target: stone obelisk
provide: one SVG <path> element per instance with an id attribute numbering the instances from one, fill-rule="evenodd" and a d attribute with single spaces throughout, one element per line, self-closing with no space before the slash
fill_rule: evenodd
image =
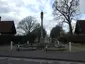
<path id="1" fill-rule="evenodd" d="M 43 50 L 45 46 L 44 44 L 45 44 L 43 36 L 43 12 L 42 10 L 40 14 L 41 18 L 41 36 L 40 41 L 40 45 L 42 48 Z"/>
<path id="2" fill-rule="evenodd" d="M 41 39 L 43 39 L 43 11 L 41 11 Z"/>

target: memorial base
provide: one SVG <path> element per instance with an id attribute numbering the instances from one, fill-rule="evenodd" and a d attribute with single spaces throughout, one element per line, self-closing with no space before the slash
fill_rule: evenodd
<path id="1" fill-rule="evenodd" d="M 44 38 L 41 38 L 39 43 L 38 44 L 38 49 L 42 49 L 41 50 L 45 48 L 45 43 Z"/>
<path id="2" fill-rule="evenodd" d="M 45 39 L 44 38 L 40 38 L 40 43 L 45 43 Z"/>

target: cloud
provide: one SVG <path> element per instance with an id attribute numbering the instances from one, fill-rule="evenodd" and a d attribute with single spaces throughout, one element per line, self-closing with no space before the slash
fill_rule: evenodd
<path id="1" fill-rule="evenodd" d="M 79 5 L 80 12 L 85 14 L 85 7 L 84 9 L 85 4 L 85 0 L 80 0 L 80 7 Z"/>
<path id="2" fill-rule="evenodd" d="M 2 20 L 14 20 L 14 21 L 16 25 L 17 28 L 17 24 L 24 18 L 31 15 L 32 16 L 36 17 L 38 21 L 38 23 L 41 23 L 40 20 L 41 22 L 40 17 L 40 13 L 42 9 L 44 13 L 44 20 L 43 24 L 44 22 L 44 27 L 45 27 L 49 35 L 51 28 L 52 30 L 52 26 L 53 27 L 57 24 L 58 24 L 59 21 L 56 20 L 56 22 L 53 18 L 52 11 L 53 11 L 52 6 L 54 0 L 0 0 L 0 16 L 2 16 Z M 85 12 L 84 4 L 85 4 L 84 0 L 81 0 L 80 3 L 80 9 L 83 15 Z M 65 27 L 64 29 L 66 29 L 66 24 Z M 85 16 L 81 17 L 84 18 Z"/>

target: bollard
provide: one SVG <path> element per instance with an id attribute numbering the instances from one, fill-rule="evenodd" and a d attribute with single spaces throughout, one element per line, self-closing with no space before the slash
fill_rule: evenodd
<path id="1" fill-rule="evenodd" d="M 29 41 L 27 41 L 27 44 L 29 44 Z"/>
<path id="2" fill-rule="evenodd" d="M 58 41 L 57 40 L 58 44 L 58 46 L 60 42 Z"/>
<path id="3" fill-rule="evenodd" d="M 47 47 L 47 44 L 45 48 L 46 52 L 47 52 L 48 45 Z"/>
<path id="4" fill-rule="evenodd" d="M 17 51 L 20 51 L 19 47 L 20 47 L 19 43 L 18 46 Z"/>
<path id="5" fill-rule="evenodd" d="M 71 42 L 69 42 L 69 51 L 71 51 Z"/>
<path id="6" fill-rule="evenodd" d="M 13 42 L 11 40 L 11 51 L 13 48 Z"/>

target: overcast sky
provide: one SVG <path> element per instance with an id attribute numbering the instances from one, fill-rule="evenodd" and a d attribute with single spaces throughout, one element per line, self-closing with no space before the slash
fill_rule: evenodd
<path id="1" fill-rule="evenodd" d="M 44 26 L 46 29 L 48 33 L 49 34 L 52 27 L 54 27 L 57 23 L 59 21 L 54 22 L 56 21 L 53 20 L 52 9 L 53 11 L 52 6 L 54 0 L 0 0 L 0 15 L 2 18 L 2 20 L 14 20 L 14 21 L 16 25 L 17 27 L 17 25 L 20 21 L 21 20 L 26 17 L 31 15 L 32 16 L 36 17 L 39 23 L 40 23 L 40 13 L 42 9 L 44 12 Z M 77 19 L 85 19 L 85 7 L 84 9 L 85 4 L 85 0 L 80 0 L 80 9 L 81 13 L 79 18 Z"/>

